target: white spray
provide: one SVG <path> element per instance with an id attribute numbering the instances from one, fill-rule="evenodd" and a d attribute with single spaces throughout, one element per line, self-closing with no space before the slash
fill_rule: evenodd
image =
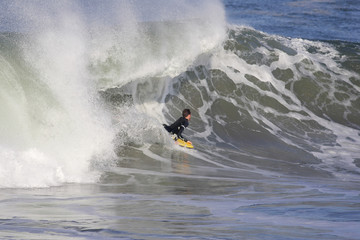
<path id="1" fill-rule="evenodd" d="M 23 130 L 21 135 L 16 136 L 17 143 L 8 144 L 1 141 L 0 156 L 0 187 L 43 187 L 60 184 L 66 182 L 85 182 L 97 180 L 97 175 L 89 169 L 90 161 L 102 158 L 107 158 L 112 152 L 111 140 L 112 136 L 106 114 L 101 109 L 97 99 L 97 91 L 94 85 L 90 80 L 87 70 L 88 59 L 87 50 L 89 41 L 84 21 L 79 13 L 73 10 L 71 4 L 64 2 L 54 6 L 46 12 L 41 9 L 37 9 L 35 5 L 28 6 L 29 20 L 34 27 L 31 34 L 32 40 L 23 46 L 23 50 L 26 62 L 33 68 L 34 73 L 32 77 L 21 76 L 22 82 L 12 78 L 6 80 L 12 81 L 23 91 L 18 94 L 21 98 L 19 104 L 22 117 L 13 122 L 9 118 L 8 125 L 19 124 Z M 39 14 L 38 18 L 34 17 L 34 13 Z M 16 99 L 11 99 L 16 106 Z"/>

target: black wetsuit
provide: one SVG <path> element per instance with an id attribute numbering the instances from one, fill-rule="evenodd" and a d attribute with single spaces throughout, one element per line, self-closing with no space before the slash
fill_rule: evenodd
<path id="1" fill-rule="evenodd" d="M 177 136 L 185 141 L 187 141 L 182 135 L 183 130 L 189 125 L 189 121 L 185 118 L 183 117 L 181 117 L 171 125 L 169 126 L 165 124 L 163 124 L 164 128 L 170 133 L 176 134 Z"/>

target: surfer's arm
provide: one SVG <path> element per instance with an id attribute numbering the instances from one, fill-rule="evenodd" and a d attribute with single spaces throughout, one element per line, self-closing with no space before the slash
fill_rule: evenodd
<path id="1" fill-rule="evenodd" d="M 187 139 L 186 138 L 182 136 L 182 132 L 183 132 L 185 128 L 183 124 L 182 126 L 181 124 L 180 129 L 177 135 L 178 135 L 179 138 L 186 142 L 187 142 Z"/>

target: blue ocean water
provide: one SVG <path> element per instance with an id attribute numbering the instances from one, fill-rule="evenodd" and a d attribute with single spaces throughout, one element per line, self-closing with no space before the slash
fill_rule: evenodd
<path id="1" fill-rule="evenodd" d="M 324 1 L 313 0 L 224 0 L 227 17 L 231 23 L 250 26 L 258 30 L 287 37 L 300 38 L 318 40 L 340 40 L 354 42 L 360 42 L 360 3 L 356 0 L 322 0 Z"/>

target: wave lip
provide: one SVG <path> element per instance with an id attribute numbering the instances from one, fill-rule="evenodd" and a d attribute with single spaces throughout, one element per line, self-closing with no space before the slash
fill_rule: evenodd
<path id="1" fill-rule="evenodd" d="M 205 144 L 228 148 L 245 153 L 255 158 L 276 160 L 300 164 L 310 164 L 317 168 L 325 170 L 342 177 L 342 173 L 337 170 L 339 167 L 354 177 L 358 178 L 358 171 L 354 163 L 359 152 L 352 147 L 359 142 L 358 130 L 360 125 L 357 117 L 360 112 L 358 101 L 359 87 L 354 79 L 359 79 L 359 72 L 347 64 L 346 52 L 336 43 L 316 42 L 300 39 L 290 39 L 268 34 L 244 27 L 230 26 L 222 48 L 217 48 L 198 56 L 185 72 L 167 81 L 161 88 L 160 95 L 156 95 L 156 101 L 160 101 L 163 112 L 168 122 L 174 121 L 184 107 L 190 106 L 193 116 L 189 133 L 192 137 Z M 142 81 L 131 85 L 137 92 L 133 96 L 138 107 L 152 99 L 140 97 L 154 91 L 154 86 Z M 354 48 L 351 43 L 348 48 Z"/>

